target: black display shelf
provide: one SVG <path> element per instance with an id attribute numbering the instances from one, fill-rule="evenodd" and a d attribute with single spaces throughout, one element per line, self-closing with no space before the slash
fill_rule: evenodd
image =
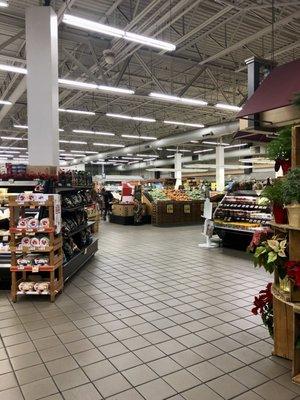
<path id="1" fill-rule="evenodd" d="M 56 186 L 55 189 L 56 192 L 75 191 L 86 190 L 92 189 L 94 187 L 91 185 L 86 185 L 84 186 Z"/>
<path id="2" fill-rule="evenodd" d="M 79 206 L 71 207 L 62 207 L 62 212 L 74 212 L 79 210 L 83 210 L 85 206 L 84 204 L 80 204 Z"/>
<path id="3" fill-rule="evenodd" d="M 85 248 L 83 249 L 67 262 L 63 265 L 63 272 L 64 280 L 65 282 L 73 276 L 79 269 L 85 265 L 90 258 L 94 256 L 98 249 L 98 239 L 93 239 L 93 242 Z"/>
<path id="4" fill-rule="evenodd" d="M 78 233 L 82 231 L 83 230 L 87 229 L 89 225 L 88 224 L 88 223 L 84 224 L 83 224 L 79 226 L 75 229 L 67 233 L 66 234 L 67 237 L 69 237 L 73 236 Z"/>

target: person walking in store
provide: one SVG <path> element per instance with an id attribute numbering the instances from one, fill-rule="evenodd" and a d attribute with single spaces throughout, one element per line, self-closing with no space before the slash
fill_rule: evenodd
<path id="1" fill-rule="evenodd" d="M 106 190 L 107 189 L 103 188 L 102 187 L 101 194 L 103 201 L 104 207 L 103 220 L 106 220 L 107 214 L 112 212 L 112 202 L 114 198 L 111 192 Z"/>

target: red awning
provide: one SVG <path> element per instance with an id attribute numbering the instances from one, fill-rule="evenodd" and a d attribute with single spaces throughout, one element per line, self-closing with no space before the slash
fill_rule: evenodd
<path id="1" fill-rule="evenodd" d="M 293 102 L 295 94 L 300 93 L 300 60 L 296 60 L 273 69 L 272 71 L 260 85 L 243 107 L 237 116 L 239 118 L 282 107 L 290 105 Z"/>

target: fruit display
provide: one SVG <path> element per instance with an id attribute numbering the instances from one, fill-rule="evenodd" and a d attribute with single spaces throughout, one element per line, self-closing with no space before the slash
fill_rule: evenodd
<path id="1" fill-rule="evenodd" d="M 186 194 L 184 190 L 165 189 L 164 189 L 167 199 L 168 197 L 170 200 L 177 201 L 190 201 L 190 199 L 188 195 Z"/>
<path id="2" fill-rule="evenodd" d="M 170 200 L 166 195 L 164 190 L 162 189 L 153 189 L 150 191 L 148 191 L 148 193 L 151 197 L 153 201 L 154 202 L 168 200 Z"/>
<path id="3" fill-rule="evenodd" d="M 185 191 L 190 200 L 204 200 L 205 196 L 205 192 L 203 190 L 195 188 L 195 189 Z"/>
<path id="4" fill-rule="evenodd" d="M 202 190 L 198 189 L 194 189 L 186 191 L 181 189 L 177 190 L 168 188 L 164 189 L 154 189 L 148 192 L 148 194 L 152 197 L 152 201 L 154 202 L 161 201 L 166 201 L 170 200 L 175 201 L 183 201 L 200 200 L 204 200 L 204 193 Z"/>

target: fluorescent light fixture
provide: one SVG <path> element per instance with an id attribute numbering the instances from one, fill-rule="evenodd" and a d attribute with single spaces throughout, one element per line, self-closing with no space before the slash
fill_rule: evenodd
<path id="1" fill-rule="evenodd" d="M 79 150 L 71 150 L 71 153 L 81 153 L 85 154 L 86 152 L 87 151 Z"/>
<path id="2" fill-rule="evenodd" d="M 115 87 L 111 86 L 99 85 L 97 87 L 98 90 L 110 92 L 122 94 L 134 94 L 135 92 L 133 90 L 129 89 Z"/>
<path id="3" fill-rule="evenodd" d="M 5 8 L 9 6 L 8 2 L 5 0 L 1 0 L 0 3 L 0 7 L 1 7 Z"/>
<path id="4" fill-rule="evenodd" d="M 17 137 L 5 136 L 1 136 L 1 139 L 4 140 L 10 140 L 23 141 L 28 139 Z"/>
<path id="5" fill-rule="evenodd" d="M 13 127 L 19 129 L 28 129 L 28 126 L 26 125 L 20 125 L 14 124 Z"/>
<path id="6" fill-rule="evenodd" d="M 191 139 L 190 143 L 196 144 L 200 142 L 196 140 L 192 140 Z"/>
<path id="7" fill-rule="evenodd" d="M 127 165 L 128 161 L 124 160 L 112 160 L 110 159 L 107 161 L 117 163 L 126 163 Z"/>
<path id="8" fill-rule="evenodd" d="M 244 144 L 238 144 L 226 146 L 225 149 L 233 148 L 240 147 L 248 146 L 248 144 L 246 143 L 242 143 Z"/>
<path id="9" fill-rule="evenodd" d="M 97 85 L 96 84 L 79 81 L 70 80 L 61 78 L 59 78 L 57 82 L 63 85 L 65 85 L 72 86 L 85 89 L 90 89 L 94 90 L 97 89 Z"/>
<path id="10" fill-rule="evenodd" d="M 228 146 L 231 144 L 222 142 L 207 141 L 203 141 L 202 144 L 218 145 L 223 146 Z"/>
<path id="11" fill-rule="evenodd" d="M 74 144 L 82 144 L 86 145 L 88 143 L 84 141 L 78 141 L 70 140 L 69 143 Z"/>
<path id="12" fill-rule="evenodd" d="M 156 120 L 152 118 L 140 117 L 131 116 L 122 114 L 108 113 L 106 113 L 106 117 L 107 116 L 115 118 L 125 119 L 138 121 L 147 122 L 156 122 Z"/>
<path id="13" fill-rule="evenodd" d="M 129 89 L 125 89 L 111 86 L 99 85 L 98 85 L 94 83 L 85 82 L 72 80 L 67 79 L 59 78 L 58 83 L 62 85 L 71 86 L 82 89 L 97 90 L 112 92 L 118 93 L 121 94 L 134 94 L 134 91 Z"/>
<path id="14" fill-rule="evenodd" d="M 25 68 L 19 67 L 14 66 L 5 64 L 0 64 L 0 70 L 6 71 L 8 72 L 12 72 L 26 75 L 27 74 L 27 70 Z"/>
<path id="15" fill-rule="evenodd" d="M 151 154 L 135 154 L 139 157 L 152 157 L 159 158 L 159 155 Z"/>
<path id="16" fill-rule="evenodd" d="M 221 103 L 218 103 L 214 105 L 216 106 L 214 107 L 221 109 L 232 111 L 239 111 L 243 108 L 238 106 Z"/>
<path id="17" fill-rule="evenodd" d="M 0 149 L 15 150 L 27 150 L 27 147 L 22 147 L 6 146 L 0 146 Z"/>
<path id="18" fill-rule="evenodd" d="M 174 158 L 176 156 L 174 155 L 168 155 L 167 158 Z"/>
<path id="19" fill-rule="evenodd" d="M 121 29 L 116 28 L 96 22 L 85 19 L 67 14 L 65 14 L 63 18 L 63 22 L 69 25 L 103 34 L 123 39 L 129 41 L 142 44 L 147 46 L 157 48 L 168 51 L 174 51 L 177 47 L 173 44 L 155 39 L 141 35 L 130 32 L 127 32 Z"/>
<path id="20" fill-rule="evenodd" d="M 147 136 L 131 135 L 125 134 L 120 135 L 125 138 L 134 139 L 151 140 L 156 140 L 157 138 L 158 137 Z"/>
<path id="21" fill-rule="evenodd" d="M 202 106 L 206 106 L 208 103 L 205 101 L 196 99 L 179 97 L 170 95 L 168 95 L 161 93 L 152 92 L 148 95 L 151 97 L 157 98 L 162 100 L 174 102 L 189 105 Z"/>
<path id="22" fill-rule="evenodd" d="M 202 128 L 205 126 L 202 124 L 188 123 L 175 121 L 167 120 L 162 121 L 166 124 L 170 124 L 174 125 L 185 126 L 201 128 Z"/>
<path id="23" fill-rule="evenodd" d="M 183 149 L 177 149 L 179 150 L 175 149 L 168 148 L 165 150 L 173 152 L 191 152 L 191 150 Z"/>
<path id="24" fill-rule="evenodd" d="M 194 154 L 196 154 L 208 152 L 215 150 L 213 148 L 211 149 L 206 149 L 193 151 Z"/>
<path id="25" fill-rule="evenodd" d="M 15 154 L 19 154 L 20 152 L 21 151 L 7 150 L 0 150 L 0 153 L 5 153 L 3 155 L 7 153 Z"/>
<path id="26" fill-rule="evenodd" d="M 134 157 L 124 157 L 126 156 L 122 157 L 122 159 L 131 160 L 140 160 L 138 161 L 142 160 L 142 158 Z"/>
<path id="27" fill-rule="evenodd" d="M 13 102 L 2 100 L 0 100 L 0 105 L 11 105 L 12 103 Z"/>
<path id="28" fill-rule="evenodd" d="M 98 146 L 111 147 L 125 147 L 125 145 L 119 144 L 115 144 L 99 143 L 93 143 L 94 146 Z"/>
<path id="29" fill-rule="evenodd" d="M 64 143 L 77 144 L 81 144 L 86 145 L 87 143 L 88 142 L 82 141 L 77 141 L 69 140 L 71 141 L 67 140 L 59 140 L 59 143 Z"/>
<path id="30" fill-rule="evenodd" d="M 82 130 L 74 129 L 73 132 L 75 133 L 92 134 L 96 135 L 111 136 L 115 136 L 115 134 L 110 132 L 104 132 L 88 130 Z"/>
<path id="31" fill-rule="evenodd" d="M 64 132 L 64 129 L 60 128 L 59 129 L 60 132 Z"/>
<path id="32" fill-rule="evenodd" d="M 68 109 L 59 108 L 58 111 L 61 112 L 69 113 L 74 114 L 93 115 L 92 116 L 96 115 L 96 113 L 91 111 L 78 110 Z"/>

